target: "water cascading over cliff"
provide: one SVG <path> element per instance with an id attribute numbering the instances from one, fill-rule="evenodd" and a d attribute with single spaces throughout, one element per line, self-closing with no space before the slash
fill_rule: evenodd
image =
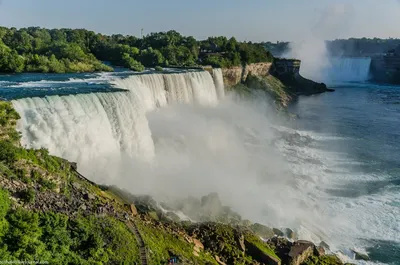
<path id="1" fill-rule="evenodd" d="M 53 154 L 78 163 L 82 172 L 91 178 L 102 172 L 103 176 L 114 174 L 112 165 L 123 159 L 137 158 L 148 162 L 154 155 L 154 144 L 146 115 L 146 113 L 169 104 L 182 103 L 205 105 L 215 105 L 223 95 L 223 82 L 221 85 L 222 76 L 220 71 L 214 71 L 213 78 L 208 72 L 200 71 L 187 73 L 173 74 L 155 74 L 133 75 L 127 78 L 116 78 L 110 81 L 115 87 L 128 90 L 124 92 L 80 94 L 75 95 L 26 98 L 12 101 L 14 106 L 21 116 L 18 128 L 22 134 L 22 145 L 33 148 L 46 148 Z"/>
<path id="2" fill-rule="evenodd" d="M 337 57 L 331 59 L 327 79 L 333 81 L 356 82 L 364 82 L 369 80 L 370 75 L 371 58 L 367 57 L 359 57 L 361 58 L 353 57 Z"/>

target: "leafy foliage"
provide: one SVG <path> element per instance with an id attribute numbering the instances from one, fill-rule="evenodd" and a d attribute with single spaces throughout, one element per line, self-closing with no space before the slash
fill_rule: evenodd
<path id="1" fill-rule="evenodd" d="M 237 66 L 257 62 L 272 61 L 272 56 L 262 45 L 249 42 L 238 42 L 235 38 L 217 37 L 211 37 L 203 41 L 198 41 L 191 36 L 186 37 L 173 30 L 166 32 L 152 33 L 140 39 L 132 36 L 115 35 L 109 36 L 82 29 L 54 29 L 50 30 L 37 27 L 32 27 L 19 29 L 0 27 L 0 72 L 16 73 L 21 72 L 52 72 L 56 73 L 75 72 L 112 71 L 112 68 L 100 62 L 107 61 L 115 65 L 129 68 L 135 71 L 143 71 L 144 67 L 167 66 L 194 66 L 200 64 L 221 67 Z"/>
<path id="2" fill-rule="evenodd" d="M 0 189 L 0 251 L 1 257 L 10 260 L 45 261 L 51 264 L 131 264 L 139 260 L 138 248 L 134 237 L 127 229 L 124 224 L 117 221 L 111 218 L 91 217 L 80 217 L 74 220 L 69 219 L 67 216 L 53 212 L 39 213 L 31 212 L 18 207 L 16 210 L 9 211 L 10 205 L 7 192 Z"/>

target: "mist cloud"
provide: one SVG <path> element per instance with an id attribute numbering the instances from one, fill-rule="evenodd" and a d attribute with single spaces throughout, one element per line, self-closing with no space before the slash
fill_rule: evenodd
<path id="1" fill-rule="evenodd" d="M 302 60 L 301 72 L 305 77 L 317 80 L 318 81 L 325 81 L 326 77 L 326 71 L 330 66 L 330 60 L 325 41 L 335 36 L 339 36 L 346 32 L 350 32 L 353 16 L 356 11 L 353 5 L 348 3 L 335 3 L 320 11 L 320 15 L 319 18 L 315 24 L 304 36 L 302 41 L 291 43 L 289 52 L 283 56 L 290 58 L 296 58 Z"/>

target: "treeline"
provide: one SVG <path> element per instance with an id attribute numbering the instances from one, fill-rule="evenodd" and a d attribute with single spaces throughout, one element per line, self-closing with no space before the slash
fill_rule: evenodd
<path id="1" fill-rule="evenodd" d="M 328 51 L 334 56 L 370 56 L 376 54 L 383 54 L 388 52 L 396 48 L 400 45 L 400 39 L 391 39 L 369 38 L 352 38 L 348 39 L 339 39 L 332 41 L 328 41 L 327 44 Z"/>
<path id="2" fill-rule="evenodd" d="M 234 38 L 228 39 L 224 37 L 211 37 L 203 41 L 198 41 L 191 36 L 186 37 L 175 31 L 152 33 L 142 38 L 137 38 L 133 36 L 115 35 L 108 36 L 83 29 L 44 29 L 37 27 L 32 27 L 19 29 L 0 27 L 0 72 L 16 73 L 21 72 L 52 72 L 56 73 L 73 72 L 112 71 L 111 67 L 102 62 L 106 61 L 115 66 L 126 67 L 136 71 L 142 71 L 146 67 L 165 66 L 185 66 L 208 65 L 219 67 L 226 67 L 258 62 L 272 61 L 272 56 L 262 45 L 249 42 L 239 42 Z"/>

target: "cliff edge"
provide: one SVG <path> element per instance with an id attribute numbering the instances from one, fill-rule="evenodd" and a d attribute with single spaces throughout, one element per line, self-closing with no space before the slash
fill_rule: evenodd
<path id="1" fill-rule="evenodd" d="M 252 89 L 260 89 L 265 91 L 280 105 L 285 107 L 294 99 L 300 95 L 309 95 L 321 93 L 332 90 L 328 89 L 325 84 L 316 82 L 305 78 L 300 75 L 300 71 L 301 61 L 294 59 L 286 59 L 274 58 L 273 63 L 256 63 L 243 66 L 239 66 L 222 69 L 223 77 L 226 90 L 235 90 Z"/>

